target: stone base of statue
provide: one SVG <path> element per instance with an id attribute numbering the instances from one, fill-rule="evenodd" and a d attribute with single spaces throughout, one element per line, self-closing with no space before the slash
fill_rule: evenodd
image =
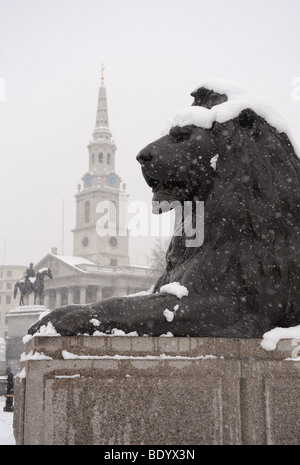
<path id="1" fill-rule="evenodd" d="M 6 315 L 8 330 L 5 340 L 6 346 L 6 363 L 11 369 L 14 375 L 18 372 L 20 357 L 24 350 L 23 338 L 27 333 L 29 327 L 38 320 L 41 314 L 50 310 L 43 305 L 30 305 L 26 306 L 19 306 L 11 310 Z"/>
<path id="2" fill-rule="evenodd" d="M 15 385 L 14 435 L 18 445 L 180 445 L 300 444 L 300 405 L 299 401 L 300 375 L 300 364 L 297 358 L 291 359 L 295 353 L 295 344 L 300 344 L 300 340 L 280 340 L 275 351 L 266 351 L 260 347 L 260 339 L 250 339 L 150 337 L 34 337 L 25 346 L 26 355 L 21 362 Z"/>

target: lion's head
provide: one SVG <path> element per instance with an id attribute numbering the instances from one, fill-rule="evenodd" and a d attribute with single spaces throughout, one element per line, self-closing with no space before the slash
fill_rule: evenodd
<path id="1" fill-rule="evenodd" d="M 142 171 L 147 184 L 152 188 L 154 201 L 172 201 L 177 200 L 181 201 L 197 199 L 201 200 L 205 200 L 210 192 L 215 174 L 211 161 L 217 154 L 217 150 L 212 132 L 209 130 L 197 127 L 193 125 L 187 125 L 182 127 L 175 126 L 170 129 L 169 133 L 157 141 L 150 144 L 141 151 L 138 156 L 138 160 L 142 165 Z"/>
<path id="2" fill-rule="evenodd" d="M 194 102 L 192 106 L 179 112 L 173 119 L 163 137 L 145 147 L 138 155 L 146 182 L 153 189 L 153 200 L 203 200 L 205 204 L 205 235 L 203 245 L 195 249 L 183 248 L 179 238 L 173 238 L 168 253 L 168 268 L 159 284 L 176 280 L 190 284 L 201 296 L 211 292 L 215 286 L 216 292 L 231 292 L 235 286 L 237 295 L 243 289 L 243 296 L 253 311 L 264 312 L 277 311 L 281 325 L 300 320 L 299 312 L 300 304 L 300 163 L 283 122 L 268 105 L 237 87 L 224 82 L 212 81 L 203 84 L 193 92 Z"/>

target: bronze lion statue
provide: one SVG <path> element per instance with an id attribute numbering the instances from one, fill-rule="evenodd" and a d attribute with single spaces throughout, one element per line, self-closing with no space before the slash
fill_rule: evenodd
<path id="1" fill-rule="evenodd" d="M 187 247 L 185 235 L 174 235 L 167 252 L 167 267 L 150 294 L 107 299 L 86 305 L 69 305 L 55 309 L 29 329 L 29 334 L 34 334 L 50 322 L 59 334 L 69 336 L 82 334 L 113 333 L 115 328 L 139 335 L 159 336 L 169 333 L 175 336 L 206 337 L 259 337 L 276 326 L 287 327 L 300 324 L 300 161 L 286 132 L 273 112 L 258 100 L 233 86 L 227 92 L 225 83 L 214 81 L 202 85 L 191 94 L 194 98 L 193 105 L 177 114 L 165 135 L 145 147 L 137 156 L 144 178 L 153 191 L 153 200 L 183 203 L 189 201 L 194 206 L 198 202 L 204 202 L 204 242 L 194 247 Z"/>

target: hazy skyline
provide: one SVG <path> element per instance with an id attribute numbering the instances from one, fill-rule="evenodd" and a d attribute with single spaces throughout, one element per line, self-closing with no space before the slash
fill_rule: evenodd
<path id="1" fill-rule="evenodd" d="M 293 80 L 300 76 L 299 48 L 300 38 L 300 2 L 296 0 L 265 0 L 246 2 L 231 0 L 216 0 L 212 2 L 197 0 L 126 0 L 0 0 L 0 76 L 6 83 L 6 99 L 0 102 L 0 158 L 2 168 L 0 178 L 0 217 L 2 222 L 0 232 L 0 264 L 26 264 L 39 261 L 55 246 L 62 252 L 62 204 L 64 200 L 64 253 L 72 254 L 72 229 L 75 225 L 75 193 L 83 175 L 88 169 L 88 144 L 95 125 L 97 99 L 102 63 L 104 63 L 110 127 L 117 146 L 116 169 L 126 184 L 130 200 L 140 199 L 150 203 L 152 195 L 141 174 L 140 167 L 135 158 L 140 149 L 160 135 L 168 119 L 178 110 L 191 104 L 190 92 L 204 79 L 217 78 L 233 80 L 259 96 L 269 101 L 286 120 L 295 139 L 300 146 L 299 122 L 300 101 L 293 97 Z M 145 263 L 145 242 L 135 240 L 131 255 L 133 263 Z M 4 258 L 5 239 L 7 252 Z"/>

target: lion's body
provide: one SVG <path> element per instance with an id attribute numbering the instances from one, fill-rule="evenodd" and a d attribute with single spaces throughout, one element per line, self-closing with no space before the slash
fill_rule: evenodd
<path id="1" fill-rule="evenodd" d="M 90 318 L 97 318 L 101 323 L 98 329 L 108 332 L 115 328 L 156 336 L 170 331 L 175 336 L 261 337 L 265 332 L 277 326 L 287 327 L 300 324 L 300 162 L 287 135 L 279 131 L 251 109 L 245 107 L 233 118 L 220 122 L 216 116 L 214 122 L 203 127 L 190 123 L 172 127 L 169 133 L 143 149 L 138 156 L 146 181 L 153 190 L 155 201 L 204 202 L 204 240 L 202 245 L 197 247 L 186 247 L 185 236 L 174 236 L 167 253 L 167 269 L 159 280 L 152 295 L 109 299 L 84 307 L 67 307 L 55 310 L 44 322 L 51 320 L 61 334 L 93 333 L 95 329 L 90 322 Z M 195 106 L 200 106 L 206 116 L 226 104 L 227 96 L 202 88 L 194 92 Z M 160 291 L 161 286 L 177 281 L 188 289 L 188 296 L 181 298 Z M 163 314 L 165 309 L 175 312 L 173 320 L 168 322 Z M 29 332 L 34 333 L 39 327 L 35 326 Z M 216 167 L 210 161 L 217 158 Z"/>
<path id="2" fill-rule="evenodd" d="M 180 264 L 175 259 L 175 266 L 172 266 L 172 255 L 180 255 L 173 250 L 176 242 L 182 242 L 175 238 L 168 252 L 168 268 L 156 287 L 156 289 L 167 282 L 178 281 L 189 288 L 193 287 L 199 296 L 212 296 L 212 300 L 219 299 L 221 306 L 230 300 L 230 308 L 238 306 L 240 314 L 254 314 L 261 322 L 263 332 L 277 326 L 292 326 L 300 323 L 300 162 L 286 134 L 280 134 L 257 116 L 257 137 L 250 137 L 243 128 L 239 129 L 236 121 L 228 124 L 226 129 L 230 150 L 223 150 L 218 147 L 217 173 L 215 177 L 213 186 L 205 202 L 205 237 L 203 245 L 197 249 L 181 249 Z M 220 126 L 213 130 L 221 132 L 225 129 Z"/>

